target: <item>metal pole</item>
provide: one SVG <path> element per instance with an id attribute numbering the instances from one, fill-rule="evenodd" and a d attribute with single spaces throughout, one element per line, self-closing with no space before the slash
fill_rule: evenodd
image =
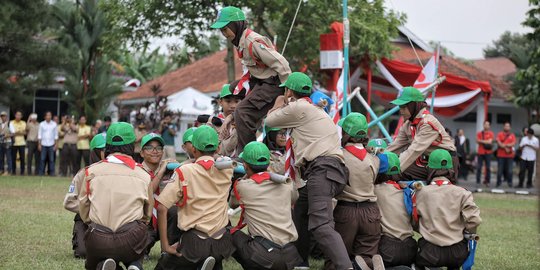
<path id="1" fill-rule="evenodd" d="M 375 121 L 379 119 L 375 113 L 370 107 L 369 105 L 362 96 L 361 94 L 357 93 L 356 96 L 374 120 Z M 391 143 L 392 142 L 392 138 L 391 137 L 384 126 L 379 120 L 377 123 L 376 123 L 383 134 L 388 141 L 389 142 Z M 368 129 L 370 127 L 369 123 L 368 125 Z"/>
<path id="2" fill-rule="evenodd" d="M 435 86 L 432 91 L 432 96 L 430 112 L 432 115 L 434 112 L 434 101 L 436 94 L 436 89 L 437 87 Z M 436 67 L 436 76 L 438 75 L 439 61 L 439 60 L 440 59 L 435 59 Z M 437 58 L 439 57 L 440 49 L 440 43 L 439 43 L 437 48 L 437 52 L 436 56 Z"/>
<path id="3" fill-rule="evenodd" d="M 344 76 L 343 85 L 343 96 L 345 101 L 347 101 L 348 82 L 349 72 L 349 53 L 350 33 L 350 29 L 348 17 L 348 5 L 347 0 L 343 0 L 343 17 L 344 33 L 343 37 L 344 45 L 344 65 L 343 72 Z M 342 113 L 341 117 L 343 118 L 347 116 L 349 107 L 348 105 L 342 107 Z"/>

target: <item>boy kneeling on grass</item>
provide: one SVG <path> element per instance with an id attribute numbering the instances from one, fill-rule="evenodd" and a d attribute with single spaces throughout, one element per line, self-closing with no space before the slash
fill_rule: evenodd
<path id="1" fill-rule="evenodd" d="M 158 208 L 158 226 L 163 255 L 159 260 L 156 269 L 222 269 L 222 260 L 230 256 L 234 251 L 228 227 L 229 221 L 227 212 L 229 208 L 227 201 L 233 172 L 233 168 L 219 169 L 214 166 L 214 155 L 218 150 L 219 142 L 217 133 L 211 126 L 199 126 L 193 133 L 192 142 L 194 150 L 195 163 L 187 164 L 177 168 L 171 178 L 173 182 L 167 185 L 156 199 L 159 203 Z M 178 203 L 178 227 L 183 233 L 177 243 L 170 245 L 167 235 L 167 209 Z"/>
<path id="2" fill-rule="evenodd" d="M 422 236 L 418 242 L 419 249 L 416 259 L 416 264 L 421 270 L 425 267 L 446 267 L 450 269 L 459 269 L 469 255 L 467 235 L 476 233 L 477 228 L 482 222 L 478 206 L 474 203 L 472 193 L 464 188 L 454 185 L 455 173 L 453 169 L 452 157 L 448 151 L 441 149 L 437 149 L 430 154 L 427 167 L 429 184 L 417 192 L 417 209 L 419 217 L 419 231 Z"/>
<path id="3" fill-rule="evenodd" d="M 265 144 L 258 142 L 251 142 L 245 146 L 239 157 L 243 159 L 246 170 L 246 177 L 236 182 L 234 186 L 234 199 L 230 201 L 234 209 L 239 203 L 243 210 L 238 225 L 230 231 L 233 233 L 233 242 L 237 250 L 234 256 L 244 269 L 281 269 L 285 270 L 292 269 L 302 260 L 293 242 L 298 238 L 297 232 L 292 219 L 292 206 L 299 196 L 290 178 L 284 183 L 274 182 L 267 171 L 270 161 L 270 151 Z M 249 235 L 239 230 L 247 224 Z"/>
<path id="4" fill-rule="evenodd" d="M 399 158 L 394 152 L 386 152 L 378 155 L 381 163 L 374 190 L 377 197 L 377 203 L 381 213 L 382 234 L 379 243 L 378 252 L 382 257 L 385 267 L 390 267 L 407 266 L 403 269 L 408 269 L 414 263 L 417 250 L 417 243 L 413 236 L 414 232 L 411 223 L 411 217 L 407 211 L 404 199 L 404 193 L 401 187 L 398 183 L 401 171 Z"/>

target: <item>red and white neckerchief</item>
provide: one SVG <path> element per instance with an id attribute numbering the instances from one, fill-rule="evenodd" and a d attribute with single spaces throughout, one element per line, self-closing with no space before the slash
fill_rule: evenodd
<path id="1" fill-rule="evenodd" d="M 363 161 L 366 155 L 367 155 L 367 151 L 365 148 L 354 145 L 348 145 L 343 148 L 346 150 L 356 157 L 362 161 Z"/>
<path id="2" fill-rule="evenodd" d="M 285 165 L 284 167 L 285 171 L 285 175 L 286 177 L 290 177 L 292 180 L 296 180 L 296 175 L 294 170 L 295 160 L 293 149 L 293 144 L 291 135 L 293 128 L 288 128 L 286 134 L 285 159 Z M 305 98 L 300 98 L 305 100 L 311 104 L 313 104 L 312 100 L 308 97 L 303 97 Z"/>
<path id="3" fill-rule="evenodd" d="M 225 117 L 223 113 L 221 111 L 216 117 L 222 120 L 223 122 L 225 119 Z"/>
<path id="4" fill-rule="evenodd" d="M 431 182 L 430 185 L 435 185 L 439 186 L 446 185 L 452 185 L 452 183 L 448 180 L 435 180 Z"/>
<path id="5" fill-rule="evenodd" d="M 245 224 L 244 221 L 245 207 L 243 203 L 240 203 L 241 201 L 241 197 L 237 189 L 238 180 L 233 184 L 233 189 L 234 195 L 236 199 L 240 204 L 241 210 L 241 212 L 239 220 L 236 226 L 231 229 L 229 233 L 233 234 L 237 231 L 240 230 L 246 226 L 246 222 Z M 262 172 L 253 175 L 249 178 L 258 184 L 261 184 L 262 182 L 270 180 L 270 174 L 267 172 Z"/>

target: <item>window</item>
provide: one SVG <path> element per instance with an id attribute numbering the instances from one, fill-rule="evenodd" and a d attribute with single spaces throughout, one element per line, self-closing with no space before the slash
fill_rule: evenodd
<path id="1" fill-rule="evenodd" d="M 475 112 L 471 112 L 467 114 L 454 120 L 456 122 L 463 122 L 476 123 L 477 119 L 477 113 Z M 492 114 L 488 112 L 488 116 L 487 120 L 491 122 L 492 120 Z"/>
<path id="2" fill-rule="evenodd" d="M 507 122 L 511 123 L 512 122 L 511 119 L 511 114 L 497 114 L 497 124 L 503 124 Z"/>

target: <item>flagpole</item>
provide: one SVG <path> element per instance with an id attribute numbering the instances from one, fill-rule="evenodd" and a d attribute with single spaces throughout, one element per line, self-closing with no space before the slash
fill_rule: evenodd
<path id="1" fill-rule="evenodd" d="M 349 52 L 350 34 L 350 30 L 348 16 L 348 5 L 347 0 L 343 0 L 343 17 L 344 33 L 343 37 L 344 45 L 344 63 L 343 72 L 344 76 L 343 85 L 343 101 L 347 102 L 349 71 Z M 346 117 L 348 113 L 350 106 L 348 105 L 342 107 L 342 113 L 341 117 Z"/>
<path id="2" fill-rule="evenodd" d="M 432 92 L 432 97 L 431 102 L 430 113 L 433 114 L 434 112 L 434 102 L 436 94 L 436 90 L 437 86 L 434 86 Z M 438 77 L 439 61 L 439 59 L 435 59 L 436 66 L 435 68 L 435 72 L 436 72 L 435 76 Z M 437 52 L 436 57 L 439 58 L 440 48 L 440 43 L 438 43 L 437 50 Z"/>

